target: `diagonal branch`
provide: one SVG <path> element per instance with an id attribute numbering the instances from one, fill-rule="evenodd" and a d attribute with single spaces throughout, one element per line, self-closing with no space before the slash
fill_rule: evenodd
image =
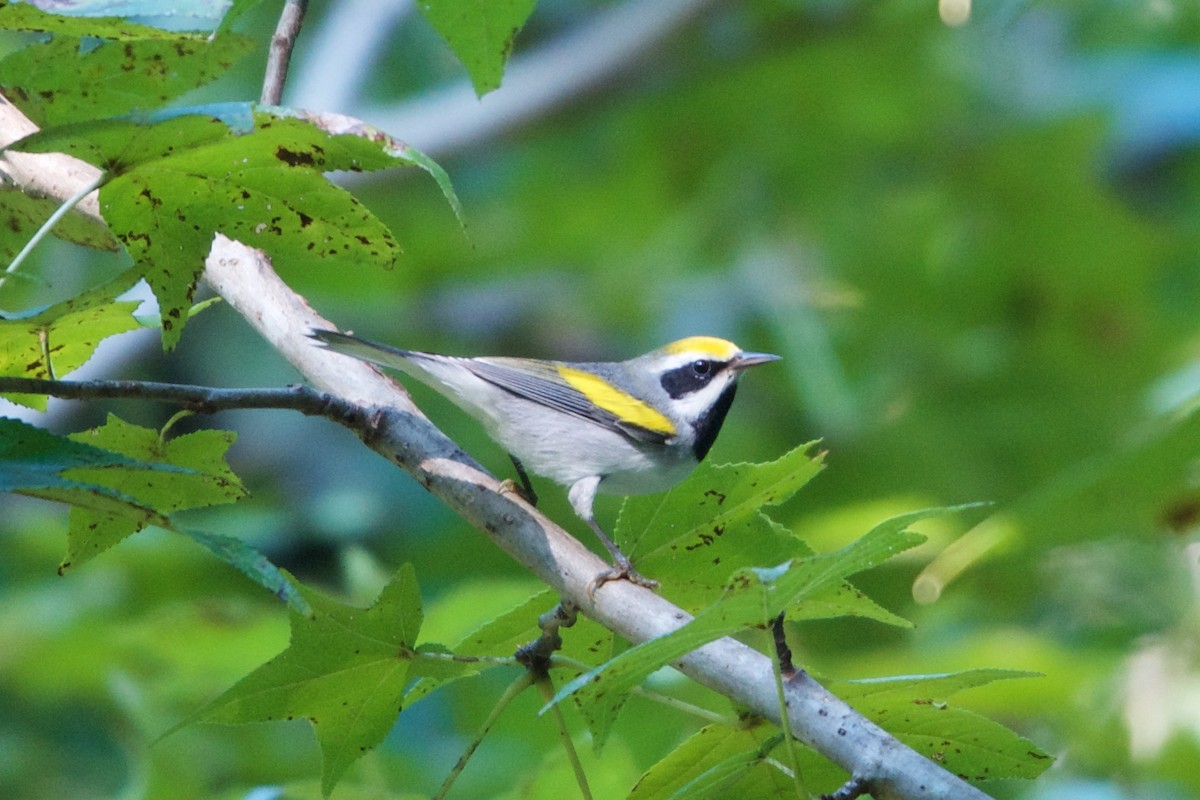
<path id="1" fill-rule="evenodd" d="M 306 336 L 308 329 L 332 327 L 278 277 L 265 254 L 217 234 L 206 262 L 205 280 L 320 391 L 332 393 L 368 414 L 373 424 L 359 432 L 366 444 L 401 467 L 505 551 L 593 619 L 636 644 L 674 631 L 691 620 L 690 615 L 653 592 L 625 581 L 612 581 L 589 593 L 594 577 L 609 566 L 549 519 L 502 486 L 424 417 L 401 387 L 369 365 L 314 346 Z M 787 724 L 797 738 L 849 772 L 877 798 L 983 800 L 987 795 L 915 752 L 831 694 L 802 670 L 785 682 Z M 686 675 L 766 719 L 782 722 L 771 659 L 729 637 L 711 643 L 679 659 L 674 665 Z M 0 97 L 0 146 L 11 141 L 28 121 Z M 54 193 L 37 170 L 23 171 L 20 185 L 28 190 Z M 59 174 L 90 175 L 68 156 L 60 155 Z M 67 182 L 64 197 L 83 184 Z M 12 172 L 0 157 L 0 169 Z"/>

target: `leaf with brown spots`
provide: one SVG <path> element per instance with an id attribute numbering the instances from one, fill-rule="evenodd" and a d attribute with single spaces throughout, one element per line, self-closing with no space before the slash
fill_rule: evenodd
<path id="1" fill-rule="evenodd" d="M 795 448 L 774 461 L 760 464 L 718 464 L 704 462 L 684 481 L 667 492 L 630 497 L 623 503 L 616 527 L 615 539 L 627 554 L 636 560 L 678 551 L 706 538 L 716 541 L 733 535 L 729 527 L 754 517 L 765 507 L 784 503 L 818 474 L 823 467 L 824 452 L 813 454 L 814 444 L 810 443 Z M 775 547 L 765 545 L 764 559 L 753 561 L 750 565 L 777 563 Z M 736 544 L 744 551 L 754 551 L 753 540 L 739 540 Z"/>
<path id="2" fill-rule="evenodd" d="M 138 328 L 139 324 L 132 315 L 140 302 L 114 300 L 137 282 L 137 274 L 127 272 L 103 285 L 53 305 L 16 314 L 0 314 L 0 375 L 35 378 L 62 377 L 81 366 L 89 359 L 100 342 L 110 336 Z M 39 395 L 6 395 L 14 402 L 41 410 L 46 408 L 47 397 Z"/>
<path id="3" fill-rule="evenodd" d="M 733 573 L 746 568 L 779 564 L 791 558 L 812 555 L 812 550 L 800 539 L 762 514 L 763 507 L 784 502 L 823 469 L 823 454 L 812 455 L 812 444 L 798 447 L 773 462 L 761 464 L 701 464 L 689 478 L 665 493 L 629 497 L 624 501 L 615 527 L 616 541 L 642 571 L 662 582 L 664 596 L 692 611 L 716 599 Z"/>
<path id="4" fill-rule="evenodd" d="M 129 476 L 146 481 L 160 474 L 187 475 L 188 469 L 175 465 L 145 461 L 92 444 L 73 441 L 16 420 L 0 418 L 0 491 L 17 493 L 65 503 L 94 515 L 112 515 L 138 519 L 144 524 L 168 524 L 164 515 L 123 490 Z"/>
<path id="5" fill-rule="evenodd" d="M 19 49 L 0 60 L 0 87 L 38 126 L 57 125 L 96 118 L 99 108 L 106 117 L 137 110 L 151 110 L 191 90 L 213 81 L 254 49 L 254 39 L 226 32 L 211 39 L 194 37 L 146 38 L 118 41 L 95 41 L 84 47 L 78 37 L 60 35 Z"/>
<path id="6" fill-rule="evenodd" d="M 0 3 L 0 29 L 20 31 L 45 32 L 81 37 L 85 36 L 116 40 L 128 40 L 152 38 L 177 39 L 184 35 L 177 31 L 130 22 L 118 16 L 94 16 L 95 6 L 91 8 L 79 7 L 79 14 L 71 14 L 72 5 L 67 3 L 54 4 L 60 13 L 51 13 L 40 10 L 32 3 Z M 188 17 L 196 25 L 191 29 L 206 32 L 214 28 L 226 11 L 218 2 L 208 5 L 215 13 L 205 17 L 198 15 Z M 175 27 L 178 27 L 179 16 L 174 16 Z M 144 15 L 138 18 L 145 20 L 153 17 Z"/>
<path id="7" fill-rule="evenodd" d="M 12 259 L 61 204 L 50 198 L 34 198 L 12 187 L 0 187 L 0 261 L 7 263 Z M 102 223 L 74 209 L 60 220 L 51 231 L 53 235 L 63 240 L 100 250 L 115 251 L 120 247 L 109 230 Z"/>
<path id="8" fill-rule="evenodd" d="M 956 673 L 908 676 L 857 681 L 825 681 L 826 688 L 911 747 L 950 771 L 972 781 L 1008 779 L 1034 779 L 1052 765 L 1054 760 L 1033 743 L 998 723 L 947 702 L 952 694 L 1001 680 L 1038 677 L 1038 673 L 996 669 L 979 669 Z"/>
<path id="9" fill-rule="evenodd" d="M 263 109 L 245 102 L 51 128 L 14 144 L 13 149 L 32 152 L 65 151 L 109 171 L 110 176 L 100 190 L 101 212 L 155 293 L 162 311 L 164 347 L 176 345 L 213 237 L 217 232 L 267 252 L 281 271 L 291 268 L 374 265 L 388 269 L 401 251 L 391 231 L 351 194 L 329 183 L 324 173 L 339 170 L 370 170 L 414 164 L 434 177 L 461 221 L 459 204 L 442 169 L 414 149 L 356 121 L 334 115 L 309 115 L 282 109 Z"/>
<path id="10" fill-rule="evenodd" d="M 686 480 L 665 494 L 627 497 L 616 525 L 617 540 L 644 573 L 660 581 L 662 595 L 692 612 L 711 604 L 723 591 L 732 575 L 742 570 L 773 565 L 815 554 L 803 539 L 766 515 L 763 508 L 783 503 L 823 469 L 823 453 L 812 454 L 813 444 L 798 447 L 773 462 L 758 464 L 703 464 Z M 842 616 L 855 616 L 897 626 L 910 626 L 909 622 L 877 604 L 846 580 L 808 597 L 788 610 L 789 619 L 824 619 Z"/>
<path id="11" fill-rule="evenodd" d="M 135 500 L 140 506 L 153 509 L 162 516 L 181 510 L 234 502 L 246 494 L 237 477 L 225 463 L 224 456 L 235 437 L 230 431 L 204 430 L 165 440 L 157 430 L 137 426 L 110 415 L 105 425 L 70 437 L 74 441 L 102 448 L 144 463 L 167 465 L 178 470 L 158 472 L 76 469 L 70 473 L 75 478 L 107 487 Z M 71 510 L 68 533 L 68 551 L 63 566 L 80 564 L 157 520 L 139 511 L 103 511 L 76 507 Z"/>

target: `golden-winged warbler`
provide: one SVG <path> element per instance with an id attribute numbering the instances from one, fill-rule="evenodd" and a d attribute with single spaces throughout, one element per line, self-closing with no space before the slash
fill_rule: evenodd
<path id="1" fill-rule="evenodd" d="M 733 401 L 738 378 L 746 368 L 779 359 L 775 355 L 743 351 L 725 339 L 706 336 L 685 338 L 624 362 L 566 362 L 504 357 L 455 357 L 401 349 L 329 330 L 313 330 L 309 335 L 335 352 L 401 371 L 429 385 L 483 423 L 491 437 L 509 452 L 528 497 L 535 499 L 525 468 L 568 488 L 568 498 L 576 513 L 592 528 L 614 559 L 615 568 L 597 577 L 596 584 L 622 577 L 644 586 L 657 585 L 636 573 L 630 562 L 594 520 L 593 505 L 597 493 L 628 495 L 665 491 L 686 477 L 709 451 Z"/>

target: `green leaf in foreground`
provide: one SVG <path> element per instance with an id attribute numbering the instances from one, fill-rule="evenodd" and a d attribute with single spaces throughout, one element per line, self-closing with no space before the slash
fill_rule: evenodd
<path id="1" fill-rule="evenodd" d="M 691 611 L 711 603 L 735 572 L 748 568 L 773 565 L 812 553 L 801 540 L 761 514 L 764 507 L 785 502 L 822 469 L 822 455 L 811 456 L 812 444 L 797 447 L 777 460 L 762 464 L 715 464 L 705 461 L 684 482 L 661 494 L 629 497 L 623 503 L 615 531 L 617 541 L 643 572 L 663 582 L 665 596 Z"/>
<path id="2" fill-rule="evenodd" d="M 164 444 L 156 441 L 158 433 L 112 419 L 92 440 L 112 446 L 112 450 L 57 435 L 16 420 L 0 418 L 0 492 L 15 492 L 72 505 L 68 560 L 61 568 L 95 554 L 88 545 L 102 549 L 112 543 L 99 540 L 105 531 L 118 539 L 135 529 L 149 524 L 180 531 L 302 613 L 311 613 L 306 600 L 298 593 L 293 583 L 271 562 L 244 542 L 230 537 L 177 528 L 166 515 L 166 511 L 207 502 L 226 502 L 243 492 L 221 458 L 233 435 L 218 431 L 205 431 Z M 152 495 L 161 492 L 170 485 L 185 493 L 180 497 L 157 498 L 157 507 L 142 499 L 153 486 Z M 163 450 L 177 463 L 159 459 Z M 96 520 L 96 529 L 90 528 L 87 520 Z"/>
<path id="3" fill-rule="evenodd" d="M 702 462 L 687 479 L 668 491 L 653 495 L 632 496 L 623 503 L 616 527 L 616 540 L 636 562 L 654 557 L 666 562 L 671 555 L 719 546 L 724 536 L 724 525 L 754 516 L 765 507 L 777 505 L 789 499 L 823 468 L 823 452 L 812 456 L 813 442 L 795 448 L 775 461 L 759 464 L 717 464 Z"/>
<path id="4" fill-rule="evenodd" d="M 1037 677 L 1037 673 L 994 669 L 983 669 L 957 673 L 922 676 L 909 676 L 861 681 L 826 682 L 826 687 L 910 747 L 966 780 L 977 782 L 987 780 L 1036 777 L 1051 765 L 1054 759 L 1031 742 L 998 723 L 967 710 L 950 706 L 945 700 L 956 692 L 1004 679 Z"/>
<path id="5" fill-rule="evenodd" d="M 775 461 L 762 464 L 702 464 L 688 479 L 662 495 L 629 497 L 623 505 L 617 526 L 617 537 L 637 563 L 639 569 L 661 581 L 663 595 L 692 613 L 714 602 L 734 574 L 745 569 L 775 565 L 815 554 L 804 540 L 763 513 L 763 508 L 784 503 L 823 469 L 823 453 L 812 454 L 813 443 L 796 448 Z M 846 580 L 789 608 L 789 619 L 808 619 L 855 616 L 906 627 L 910 623 L 876 604 Z"/>
<path id="6" fill-rule="evenodd" d="M 245 490 L 224 461 L 224 456 L 234 438 L 233 432 L 214 430 L 200 431 L 165 440 L 158 431 L 130 424 L 110 415 L 105 426 L 70 436 L 74 441 L 87 443 L 143 462 L 178 467 L 178 471 L 147 474 L 139 471 L 101 471 L 79 468 L 72 471 L 73 475 L 110 488 L 163 515 L 180 510 L 233 502 L 245 495 Z M 71 512 L 68 534 L 68 553 L 60 570 L 83 562 L 150 524 L 157 524 L 157 519 L 136 509 L 102 512 L 77 506 Z"/>
<path id="7" fill-rule="evenodd" d="M 511 54 L 515 39 L 535 6 L 536 0 L 421 0 L 418 6 L 429 23 L 447 43 L 467 70 L 477 95 L 481 96 L 499 87 L 506 62 Z"/>
<path id="8" fill-rule="evenodd" d="M 50 198 L 34 198 L 13 187 L 0 187 L 0 260 L 7 265 L 26 244 L 33 235 L 60 206 L 60 201 Z M 52 234 L 60 239 L 96 249 L 116 252 L 118 244 L 104 224 L 76 210 L 72 210 L 53 227 Z M 6 276 L 8 281 L 20 276 L 20 272 Z M 7 305 L 0 297 L 0 307 Z"/>
<path id="9" fill-rule="evenodd" d="M 145 462 L 119 453 L 72 441 L 19 421 L 0 418 L 0 491 L 13 492 L 64 503 L 97 515 L 127 516 L 143 520 L 145 524 L 169 525 L 169 521 L 159 510 L 145 505 L 112 484 L 122 482 L 128 475 L 137 475 L 145 479 L 161 473 L 184 474 L 188 470 L 174 465 Z"/>
<path id="10" fill-rule="evenodd" d="M 294 611 L 303 615 L 310 615 L 314 612 L 308 602 L 292 580 L 263 554 L 236 538 L 197 530 L 180 528 L 180 532 L 192 539 L 222 560 L 229 564 L 285 602 Z"/>
<path id="11" fill-rule="evenodd" d="M 38 495 L 40 490 L 81 490 L 97 492 L 116 502 L 125 502 L 131 499 L 107 486 L 81 481 L 69 472 L 86 468 L 93 474 L 132 469 L 147 470 L 164 469 L 170 471 L 178 468 L 146 463 L 125 455 L 87 444 L 78 443 L 15 419 L 0 418 L 0 491 Z"/>
<path id="12" fill-rule="evenodd" d="M 420 661 L 446 663 L 439 653 L 418 651 L 415 643 L 423 620 L 419 591 L 411 564 L 403 566 L 369 609 L 350 607 L 307 587 L 299 590 L 314 611 L 311 615 L 290 612 L 291 640 L 286 650 L 248 675 L 214 701 L 163 735 L 195 722 L 236 723 L 305 719 L 311 722 L 322 752 L 322 792 L 327 796 L 349 766 L 383 739 L 397 718 L 407 682 L 429 666 Z"/>
<path id="13" fill-rule="evenodd" d="M 0 375 L 34 378 L 60 378 L 81 366 L 88 360 L 104 338 L 138 328 L 133 312 L 140 304 L 136 301 L 116 301 L 117 297 L 132 288 L 138 277 L 131 272 L 127 272 L 105 284 L 51 306 L 13 314 L 0 314 Z M 43 411 L 46 407 L 46 396 L 26 395 L 7 395 L 8 399 Z"/>
<path id="14" fill-rule="evenodd" d="M 78 16 L 70 14 L 72 7 L 68 4 L 59 4 L 63 13 L 50 13 L 42 11 L 30 3 L 0 3 L 0 29 L 24 31 L 49 32 L 81 37 L 85 36 L 121 40 L 135 40 L 148 38 L 179 39 L 180 33 L 131 22 L 117 16 L 94 16 L 80 12 Z M 220 4 L 209 4 L 210 8 Z"/>
<path id="15" fill-rule="evenodd" d="M 350 193 L 328 182 L 324 173 L 341 170 L 357 171 L 414 165 L 432 174 L 461 220 L 461 209 L 443 170 L 409 146 L 359 122 L 339 115 L 317 115 L 244 103 L 234 103 L 49 128 L 11 146 L 27 152 L 67 152 L 105 170 L 109 179 L 100 189 L 101 212 L 155 293 L 162 311 L 164 347 L 177 344 L 205 257 L 217 232 L 267 252 L 284 270 L 289 264 L 391 267 L 400 251 L 392 232 Z"/>
<path id="16" fill-rule="evenodd" d="M 795 781 L 776 768 L 767 764 L 764 757 L 782 737 L 777 728 L 764 724 L 735 728 L 718 724 L 704 727 L 644 773 L 630 793 L 630 800 L 672 800 L 676 798 L 721 796 L 743 798 L 786 797 L 795 792 Z"/>
<path id="17" fill-rule="evenodd" d="M 620 707 L 630 691 L 656 670 L 708 642 L 749 628 L 763 625 L 790 606 L 839 583 L 848 576 L 873 567 L 925 540 L 921 535 L 905 530 L 906 526 L 935 512 L 926 511 L 904 515 L 883 523 L 861 538 L 834 553 L 818 555 L 784 564 L 773 570 L 747 570 L 735 576 L 724 596 L 677 630 L 633 647 L 607 662 L 564 685 L 551 702 L 559 702 L 577 691 L 598 747 L 603 743 Z"/>

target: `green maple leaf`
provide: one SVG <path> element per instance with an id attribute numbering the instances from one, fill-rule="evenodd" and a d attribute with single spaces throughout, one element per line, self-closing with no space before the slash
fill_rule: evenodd
<path id="1" fill-rule="evenodd" d="M 441 652 L 416 648 L 415 642 L 423 620 L 419 591 L 413 568 L 405 564 L 382 591 L 374 604 L 366 609 L 348 606 L 305 586 L 299 590 L 312 609 L 311 615 L 290 611 L 291 640 L 287 649 L 246 677 L 202 709 L 163 735 L 193 722 L 240 723 L 298 719 L 307 719 L 312 725 L 323 755 L 322 790 L 326 797 L 351 764 L 378 744 L 390 730 L 401 708 L 404 689 L 413 677 L 453 667 Z"/>
<path id="2" fill-rule="evenodd" d="M 597 748 L 603 744 L 622 704 L 630 692 L 653 672 L 708 642 L 763 624 L 795 604 L 840 584 L 845 577 L 875 567 L 895 555 L 920 543 L 925 537 L 906 529 L 909 525 L 940 510 L 934 509 L 902 515 L 883 522 L 859 539 L 834 553 L 816 555 L 787 562 L 772 569 L 746 569 L 734 576 L 723 596 L 684 625 L 672 632 L 638 644 L 565 684 L 547 705 L 551 705 L 578 693 Z"/>
<path id="3" fill-rule="evenodd" d="M 234 502 L 245 495 L 244 488 L 223 459 L 234 438 L 232 432 L 216 430 L 199 431 L 165 440 L 159 431 L 130 424 L 110 414 L 105 424 L 99 428 L 71 435 L 71 440 L 101 448 L 148 464 L 161 464 L 178 467 L 178 471 L 150 473 L 139 470 L 98 470 L 81 467 L 72 470 L 72 476 L 111 488 L 139 502 L 113 511 L 76 506 L 71 512 L 67 555 L 59 571 L 82 563 L 149 525 L 161 523 L 159 516 L 181 510 Z M 151 514 L 140 506 L 155 510 Z"/>
<path id="4" fill-rule="evenodd" d="M 499 86 L 516 37 L 535 7 L 534 0 L 424 0 L 417 6 L 426 19 L 450 47 L 467 70 L 477 95 L 481 97 Z"/>

